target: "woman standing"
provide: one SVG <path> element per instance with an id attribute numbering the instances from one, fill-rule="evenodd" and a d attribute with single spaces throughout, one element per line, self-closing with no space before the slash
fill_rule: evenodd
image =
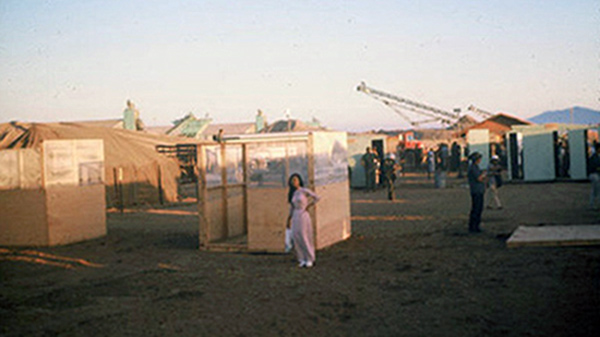
<path id="1" fill-rule="evenodd" d="M 315 204 L 320 198 L 315 193 L 308 189 L 303 187 L 304 185 L 301 176 L 295 173 L 290 176 L 288 183 L 289 187 L 288 200 L 290 204 L 290 212 L 287 221 L 287 226 L 292 229 L 292 239 L 296 256 L 299 262 L 299 267 L 312 267 L 315 260 L 315 255 L 313 231 L 311 219 L 307 209 Z M 313 199 L 309 202 L 309 197 Z"/>

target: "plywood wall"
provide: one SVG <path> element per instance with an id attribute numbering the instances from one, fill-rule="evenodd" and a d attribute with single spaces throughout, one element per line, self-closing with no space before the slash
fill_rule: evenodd
<path id="1" fill-rule="evenodd" d="M 246 234 L 246 230 L 244 220 L 245 216 L 244 209 L 243 186 L 237 187 L 228 187 L 228 198 L 227 203 L 228 211 L 227 215 L 228 219 L 228 237 L 234 237 Z"/>
<path id="2" fill-rule="evenodd" d="M 209 242 L 213 242 L 225 239 L 227 234 L 227 230 L 225 227 L 225 222 L 223 210 L 222 201 L 223 189 L 212 189 L 207 192 L 206 209 L 206 218 L 208 222 L 208 232 Z"/>
<path id="3" fill-rule="evenodd" d="M 97 184 L 86 186 L 63 186 L 59 185 L 47 187 L 46 194 L 47 223 L 49 236 L 48 241 L 48 245 L 58 245 L 71 243 L 96 238 L 106 235 L 106 223 L 105 188 L 103 184 Z"/>
<path id="4" fill-rule="evenodd" d="M 545 133 L 529 134 L 523 135 L 523 161 L 524 181 L 547 181 L 556 179 L 555 168 L 554 134 L 551 132 L 543 132 Z"/>
<path id="5" fill-rule="evenodd" d="M 271 188 L 267 189 L 248 189 L 248 249 L 253 250 L 283 252 L 284 250 L 285 229 L 287 218 L 289 214 L 289 205 L 287 201 L 287 189 L 281 188 Z"/>
<path id="6" fill-rule="evenodd" d="M 350 209 L 350 199 L 348 181 L 344 182 L 321 186 L 317 186 L 315 192 L 322 198 L 316 205 L 315 215 L 316 223 L 315 222 L 316 249 L 321 249 L 349 238 L 351 234 Z"/>
<path id="7" fill-rule="evenodd" d="M 46 222 L 46 195 L 44 190 L 40 189 L 30 189 L 24 190 L 14 189 L 12 190 L 0 190 L 0 245 L 13 246 L 42 246 L 48 244 L 48 230 Z"/>

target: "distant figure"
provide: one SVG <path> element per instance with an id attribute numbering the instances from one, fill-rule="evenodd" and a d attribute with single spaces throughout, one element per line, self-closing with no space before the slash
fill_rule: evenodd
<path id="1" fill-rule="evenodd" d="M 375 190 L 376 177 L 377 167 L 377 160 L 376 156 L 372 151 L 370 147 L 366 147 L 366 152 L 361 159 L 361 163 L 365 170 L 366 188 L 367 193 Z"/>
<path id="2" fill-rule="evenodd" d="M 596 143 L 594 146 L 594 152 L 589 159 L 588 168 L 589 179 L 591 182 L 590 207 L 594 209 L 598 209 L 596 200 L 600 198 L 600 144 Z"/>
<path id="3" fill-rule="evenodd" d="M 382 175 L 384 178 L 384 183 L 387 188 L 388 200 L 395 200 L 395 187 L 396 173 L 398 166 L 396 163 L 394 154 L 389 154 L 383 162 L 382 169 Z"/>
<path id="4" fill-rule="evenodd" d="M 471 156 L 471 161 L 469 165 L 467 173 L 472 203 L 469 220 L 469 232 L 474 233 L 481 232 L 480 225 L 484 202 L 485 187 L 485 183 L 486 172 L 480 170 L 479 165 L 481 162 L 482 155 L 478 152 L 474 152 Z"/>
<path id="5" fill-rule="evenodd" d="M 461 149 L 457 142 L 453 142 L 451 145 L 450 172 L 455 172 L 459 170 Z"/>
<path id="6" fill-rule="evenodd" d="M 288 197 L 288 201 L 290 205 L 290 210 L 287 222 L 287 228 L 291 227 L 292 233 L 292 240 L 295 253 L 299 263 L 299 267 L 304 267 L 309 268 L 313 266 L 316 258 L 315 254 L 313 230 L 310 215 L 307 210 L 320 200 L 320 197 L 310 190 L 303 187 L 303 182 L 301 177 L 297 172 L 290 176 L 288 183 L 289 188 Z M 310 196 L 313 200 L 309 201 Z"/>
<path id="7" fill-rule="evenodd" d="M 508 167 L 508 161 L 507 154 L 505 146 L 501 143 L 497 145 L 496 150 L 496 154 L 499 158 L 499 162 L 502 169 L 507 169 Z"/>
<path id="8" fill-rule="evenodd" d="M 446 180 L 447 172 L 449 164 L 449 153 L 447 144 L 440 143 L 437 150 L 435 152 L 435 175 L 434 184 L 435 188 L 446 188 Z"/>
<path id="9" fill-rule="evenodd" d="M 559 177 L 569 177 L 570 160 L 569 156 L 568 145 L 564 142 L 566 141 L 561 141 L 559 144 L 558 152 L 559 162 Z"/>
<path id="10" fill-rule="evenodd" d="M 440 143 L 438 149 L 435 154 L 436 156 L 436 169 L 440 171 L 446 172 L 448 170 L 449 162 L 449 153 L 447 144 L 441 144 Z"/>
<path id="11" fill-rule="evenodd" d="M 381 187 L 383 183 L 381 167 L 381 157 L 376 148 L 372 148 L 372 152 L 374 156 L 375 160 L 375 182 L 374 184 L 375 188 Z"/>
<path id="12" fill-rule="evenodd" d="M 431 179 L 431 175 L 435 172 L 436 162 L 435 151 L 434 153 L 433 148 L 429 148 L 426 158 L 427 170 L 427 180 Z"/>
<path id="13" fill-rule="evenodd" d="M 219 129 L 218 133 L 214 135 L 213 136 L 213 140 L 220 143 L 223 141 L 224 130 L 223 129 Z"/>
<path id="14" fill-rule="evenodd" d="M 487 174 L 489 178 L 488 183 L 489 190 L 487 208 L 492 209 L 493 207 L 492 205 L 495 201 L 495 205 L 498 210 L 503 208 L 498 194 L 498 190 L 503 184 L 501 173 L 502 171 L 502 167 L 500 163 L 500 157 L 496 155 L 493 155 L 490 162 L 488 169 L 488 174 Z"/>

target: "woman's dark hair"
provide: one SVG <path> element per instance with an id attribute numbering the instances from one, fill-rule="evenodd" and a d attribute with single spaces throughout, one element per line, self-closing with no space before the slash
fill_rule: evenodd
<path id="1" fill-rule="evenodd" d="M 295 176 L 296 177 L 298 178 L 300 187 L 302 187 L 304 186 L 302 178 L 299 173 L 294 173 L 289 177 L 288 182 L 289 189 L 288 196 L 288 201 L 290 204 L 294 193 L 296 190 L 296 189 L 292 184 L 292 180 Z"/>

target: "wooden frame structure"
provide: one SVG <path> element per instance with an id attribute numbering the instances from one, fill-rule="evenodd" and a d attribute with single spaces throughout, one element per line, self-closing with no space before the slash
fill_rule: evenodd
<path id="1" fill-rule="evenodd" d="M 346 239 L 351 235 L 347 153 L 347 140 L 345 132 L 304 132 L 299 133 L 257 134 L 225 137 L 220 143 L 198 144 L 198 180 L 199 236 L 200 248 L 205 250 L 283 252 L 286 220 L 289 213 L 287 178 L 293 173 L 299 173 L 303 178 L 305 186 L 315 191 L 322 199 L 311 212 L 317 250 Z"/>
<path id="2" fill-rule="evenodd" d="M 39 149 L 20 149 L 0 151 L 0 220 L 0 245 L 13 246 L 50 246 L 67 244 L 100 237 L 106 235 L 106 211 L 104 179 L 104 152 L 102 140 L 46 140 Z"/>

